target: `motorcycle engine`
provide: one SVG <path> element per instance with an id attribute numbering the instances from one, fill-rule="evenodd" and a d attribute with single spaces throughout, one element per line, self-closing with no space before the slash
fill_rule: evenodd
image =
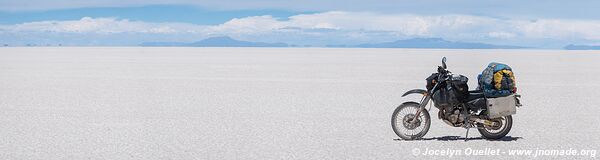
<path id="1" fill-rule="evenodd" d="M 438 115 L 440 119 L 441 119 L 449 125 L 456 127 L 462 126 L 464 122 L 465 117 L 462 113 L 462 107 L 450 106 L 446 107 L 443 108 L 445 109 L 440 110 Z"/>

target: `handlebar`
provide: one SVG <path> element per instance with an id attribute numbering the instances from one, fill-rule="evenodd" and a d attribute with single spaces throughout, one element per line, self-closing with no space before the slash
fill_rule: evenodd
<path id="1" fill-rule="evenodd" d="M 447 70 L 441 66 L 438 66 L 438 70 L 437 68 L 438 72 L 438 73 L 443 74 L 445 74 Z"/>
<path id="2" fill-rule="evenodd" d="M 449 71 L 445 68 L 441 66 L 438 66 L 438 76 L 437 80 L 438 82 L 442 82 L 448 80 L 449 76 L 448 76 L 451 72 Z"/>
<path id="3" fill-rule="evenodd" d="M 451 72 L 447 70 L 446 59 L 446 57 L 443 57 L 442 60 L 442 66 L 438 66 L 437 71 L 438 73 L 437 78 L 435 84 L 431 89 L 432 90 L 428 90 L 428 92 L 434 92 L 439 86 L 440 83 L 444 82 L 450 78 L 449 76 L 448 76 Z"/>

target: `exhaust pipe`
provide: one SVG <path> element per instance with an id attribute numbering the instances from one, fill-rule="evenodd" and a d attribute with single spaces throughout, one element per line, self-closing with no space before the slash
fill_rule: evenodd
<path id="1" fill-rule="evenodd" d="M 470 119 L 474 122 L 480 123 L 486 126 L 493 126 L 497 125 L 497 122 L 494 122 L 489 120 L 483 119 L 477 117 L 473 117 Z"/>

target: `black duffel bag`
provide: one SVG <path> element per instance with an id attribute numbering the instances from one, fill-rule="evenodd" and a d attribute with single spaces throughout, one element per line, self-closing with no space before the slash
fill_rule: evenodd
<path id="1" fill-rule="evenodd" d="M 469 95 L 468 89 L 469 91 L 468 84 L 468 79 L 466 76 L 460 75 L 452 75 L 450 79 L 450 85 L 448 86 L 451 86 L 449 90 L 451 91 L 450 94 L 455 94 L 450 97 L 454 97 L 458 102 L 465 102 L 467 99 Z"/>
<path id="2" fill-rule="evenodd" d="M 458 103 L 462 103 L 466 101 L 469 95 L 468 90 L 468 79 L 466 76 L 460 75 L 451 75 L 450 79 L 448 80 L 446 84 L 442 85 L 440 89 L 436 92 L 434 93 L 433 98 L 433 99 L 436 103 L 436 105 L 442 106 L 453 105 Z"/>

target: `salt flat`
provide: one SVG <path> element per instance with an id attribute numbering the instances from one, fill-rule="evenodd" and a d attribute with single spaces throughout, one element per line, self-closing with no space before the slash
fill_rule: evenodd
<path id="1" fill-rule="evenodd" d="M 413 156 L 412 150 L 441 149 L 534 149 L 600 149 L 600 105 L 600 51 L 522 50 L 444 50 L 396 49 L 262 48 L 86 48 L 0 48 L 0 159 L 402 159 L 425 158 L 447 159 L 447 156 Z M 465 129 L 449 127 L 436 117 L 437 109 L 431 108 L 432 127 L 423 141 L 397 141 L 390 125 L 391 112 L 402 102 L 419 100 L 418 96 L 400 97 L 406 90 L 425 87 L 425 78 L 435 70 L 443 56 L 447 56 L 449 70 L 470 77 L 470 87 L 475 88 L 476 75 L 491 61 L 503 62 L 513 67 L 524 106 L 518 109 L 508 141 L 483 141 L 475 129 L 470 132 L 471 141 L 455 140 L 447 136 L 464 136 Z M 541 159 L 590 158 L 590 156 L 546 156 Z M 532 158 L 503 155 L 499 159 Z M 479 156 L 454 156 L 453 158 L 482 158 Z"/>

